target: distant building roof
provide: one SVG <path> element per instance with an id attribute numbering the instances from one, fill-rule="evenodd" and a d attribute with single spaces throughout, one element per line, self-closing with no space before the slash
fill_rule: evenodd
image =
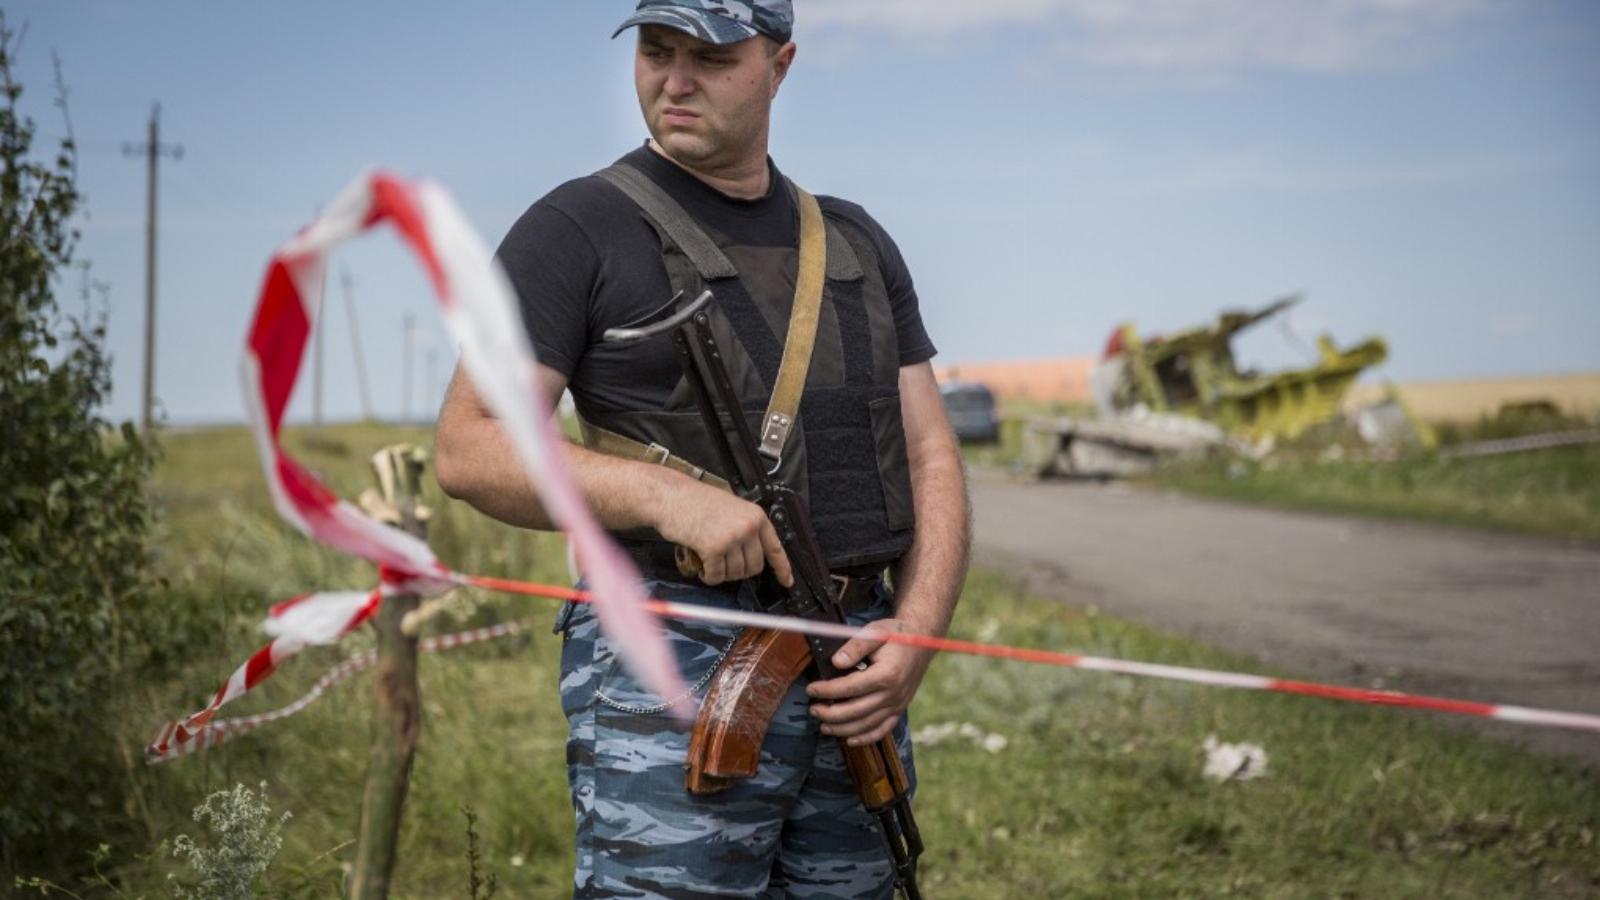
<path id="1" fill-rule="evenodd" d="M 1097 361 L 1093 355 L 1045 360 L 1000 362 L 958 363 L 936 369 L 936 375 L 941 382 L 953 380 L 982 382 L 1000 399 L 1020 399 L 1043 402 L 1078 403 L 1093 402 L 1088 379 Z"/>

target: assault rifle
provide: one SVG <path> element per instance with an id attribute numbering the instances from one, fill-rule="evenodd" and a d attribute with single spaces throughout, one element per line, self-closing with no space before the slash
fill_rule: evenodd
<path id="1" fill-rule="evenodd" d="M 849 581 L 830 573 L 802 498 L 764 465 L 710 325 L 711 292 L 707 290 L 685 307 L 653 325 L 607 330 L 606 341 L 637 341 L 670 332 L 687 381 L 733 491 L 764 509 L 793 568 L 793 586 L 785 589 L 767 568 L 757 585 L 763 604 L 792 616 L 835 623 L 846 622 L 841 600 Z M 910 786 L 892 734 L 866 746 L 850 746 L 842 737 L 838 743 L 866 810 L 876 818 L 895 869 L 896 888 L 909 900 L 921 900 L 914 875 L 923 844 L 910 807 Z M 778 696 L 804 665 L 806 654 L 817 678 L 832 679 L 843 674 L 831 659 L 844 643 L 840 639 L 804 636 L 804 651 L 775 651 L 769 658 L 788 654 L 791 662 L 765 663 L 776 672 L 789 667 L 788 677 L 746 679 L 758 691 L 765 689 L 769 700 L 748 705 L 766 717 L 758 723 L 738 725 L 731 729 L 743 741 L 750 774 L 776 698 L 772 686 L 779 683 Z M 765 648 L 783 645 L 798 646 L 793 633 L 768 632 L 752 641 L 750 628 L 729 655 L 729 662 L 758 642 Z M 687 575 L 698 571 L 699 562 L 689 550 L 678 548 L 679 569 Z M 691 775 L 690 790 L 713 791 L 729 782 L 708 778 L 699 782 Z M 695 743 L 711 742 L 697 725 Z M 691 757 L 705 750 L 691 745 Z M 752 659 L 766 649 L 752 649 Z"/>

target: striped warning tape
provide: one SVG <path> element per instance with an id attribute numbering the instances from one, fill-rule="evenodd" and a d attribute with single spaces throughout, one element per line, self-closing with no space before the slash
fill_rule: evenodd
<path id="1" fill-rule="evenodd" d="M 1525 724 L 1600 732 L 1600 715 L 1468 701 L 1399 692 L 1314 683 L 1238 673 L 1105 658 L 915 634 L 883 632 L 871 629 L 739 610 L 729 610 L 652 599 L 648 607 L 657 614 L 684 619 L 776 629 L 845 640 L 865 634 L 890 642 L 938 651 L 1215 686 L 1310 696 L 1356 703 L 1414 708 L 1489 718 Z M 492 590 L 590 603 L 588 592 L 559 586 L 469 575 L 466 583 Z"/>
<path id="2" fill-rule="evenodd" d="M 376 651 L 369 650 L 349 657 L 332 668 L 314 683 L 306 693 L 291 703 L 278 709 L 248 716 L 209 720 L 191 733 L 187 741 L 174 741 L 175 722 L 167 724 L 147 748 L 147 761 L 153 764 L 173 760 L 226 742 L 266 724 L 288 718 L 305 710 L 336 684 L 372 666 L 376 661 Z M 439 652 L 518 633 L 532 624 L 528 619 L 449 634 L 424 638 L 417 643 L 420 652 Z"/>
<path id="3" fill-rule="evenodd" d="M 1600 733 L 1600 715 L 1446 698 L 1387 690 L 1376 690 L 1206 669 L 1115 659 L 908 633 L 879 631 L 867 626 L 853 626 L 754 612 L 651 599 L 645 605 L 654 614 L 679 619 L 773 629 L 844 640 L 864 635 L 919 648 L 1028 663 L 1220 687 L 1298 695 L 1371 705 L 1402 707 L 1473 716 L 1535 726 L 1566 728 Z M 176 739 L 177 722 L 166 725 L 146 749 L 149 763 L 165 762 L 226 742 L 258 727 L 300 713 L 336 683 L 371 666 L 376 658 L 372 650 L 346 659 L 319 679 L 307 694 L 283 708 L 251 716 L 202 721 L 181 740 Z M 457 575 L 458 583 L 500 592 L 587 603 L 593 600 L 591 592 L 562 586 L 483 576 Z M 419 640 L 419 651 L 434 652 L 517 633 L 531 624 L 526 620 Z"/>

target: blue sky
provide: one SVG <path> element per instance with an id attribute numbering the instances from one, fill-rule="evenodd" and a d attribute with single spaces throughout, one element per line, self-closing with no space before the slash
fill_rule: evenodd
<path id="1" fill-rule="evenodd" d="M 1148 331 L 1194 324 L 1224 307 L 1258 304 L 1297 290 L 1308 296 L 1285 329 L 1270 327 L 1243 343 L 1245 358 L 1267 366 L 1297 362 L 1322 329 L 1346 344 L 1380 332 L 1392 348 L 1381 374 L 1401 381 L 1600 369 L 1600 3 L 1550 0 L 798 0 L 798 62 L 778 101 L 772 153 L 784 171 L 812 190 L 858 200 L 892 231 L 911 265 L 942 362 L 1030 359 L 1097 352 L 1115 323 L 1130 319 Z M 22 0 L 7 5 L 10 27 L 27 26 L 18 69 L 43 140 L 65 133 L 50 100 L 50 51 L 61 55 L 88 205 L 79 252 L 108 290 L 116 385 L 111 414 L 136 415 L 143 308 L 144 164 L 123 156 L 122 142 L 142 139 L 152 100 L 162 101 L 163 139 L 183 144 L 183 159 L 162 164 L 157 393 L 173 423 L 241 419 L 236 360 L 268 255 L 358 172 L 375 165 L 443 181 L 491 245 L 530 202 L 561 181 L 597 169 L 644 139 L 631 87 L 631 40 L 607 40 L 630 2 L 456 4 L 124 2 L 116 0 Z M 400 414 L 402 317 L 420 323 L 411 411 L 436 403 L 454 357 L 420 275 L 388 235 L 341 247 L 332 268 L 351 272 L 378 414 Z M 331 285 L 325 414 L 347 418 L 360 412 L 342 297 Z M 82 280 L 76 271 L 62 283 L 74 299 Z M 294 410 L 310 413 L 304 385 Z"/>

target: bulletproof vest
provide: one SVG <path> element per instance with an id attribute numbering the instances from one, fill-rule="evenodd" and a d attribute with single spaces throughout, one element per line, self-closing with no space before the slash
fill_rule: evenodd
<path id="1" fill-rule="evenodd" d="M 872 241 L 852 223 L 825 215 L 826 275 L 813 353 L 798 411 L 775 475 L 805 498 L 825 556 L 832 569 L 879 565 L 897 560 L 910 545 L 915 521 L 898 387 L 899 349 L 892 311 Z M 643 173 L 621 162 L 597 174 L 631 198 L 659 237 L 664 268 L 679 303 L 687 303 L 708 288 L 714 295 L 709 321 L 753 435 L 762 435 L 763 420 L 782 357 L 794 288 L 796 247 L 741 247 L 735 237 L 710 233 Z M 735 473 L 725 472 L 687 381 L 680 378 L 662 409 L 653 411 L 595 412 L 585 423 L 649 446 L 657 463 L 670 453 L 678 470 L 703 470 L 716 479 L 730 480 Z M 633 532 L 622 537 L 636 539 L 660 536 Z"/>

